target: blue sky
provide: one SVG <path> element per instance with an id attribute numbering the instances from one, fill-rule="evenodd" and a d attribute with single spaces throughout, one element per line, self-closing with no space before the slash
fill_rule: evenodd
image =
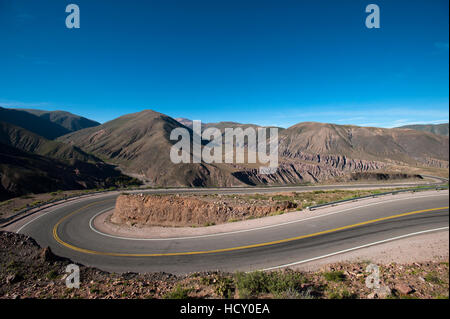
<path id="1" fill-rule="evenodd" d="M 34 108 L 51 110 L 62 109 L 103 122 L 127 113 L 151 109 L 176 117 L 185 117 L 210 122 L 225 120 L 286 127 L 302 121 L 313 121 L 388 127 L 414 123 L 435 123 L 448 122 L 449 84 L 449 38 L 448 1 L 380 0 L 323 0 L 269 1 L 257 0 L 160 1 L 38 0 L 0 0 L 0 106 Z M 81 29 L 65 28 L 65 5 L 78 3 L 81 13 Z M 371 3 L 377 3 L 381 11 L 381 29 L 365 28 L 365 7 Z"/>

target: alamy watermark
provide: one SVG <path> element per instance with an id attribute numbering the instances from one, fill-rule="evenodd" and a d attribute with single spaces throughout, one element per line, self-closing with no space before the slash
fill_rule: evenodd
<path id="1" fill-rule="evenodd" d="M 77 290 L 80 286 L 80 269 L 78 265 L 74 264 L 70 264 L 66 267 L 65 271 L 68 275 L 65 279 L 65 283 L 67 288 L 77 288 Z"/>
<path id="2" fill-rule="evenodd" d="M 386 297 L 390 295 L 391 295 L 391 290 L 388 286 L 384 285 L 381 284 L 380 273 L 380 269 L 378 265 L 370 263 L 366 268 L 366 272 L 370 273 L 366 278 L 365 283 L 367 288 L 372 289 L 373 293 L 374 297 L 376 293 L 379 297 Z"/>
<path id="3" fill-rule="evenodd" d="M 365 281 L 366 285 L 369 289 L 379 289 L 380 287 L 381 280 L 380 279 L 380 275 L 379 266 L 375 264 L 369 264 L 366 268 L 366 273 L 367 271 L 371 274 L 367 276 Z"/>
<path id="4" fill-rule="evenodd" d="M 219 129 L 214 127 L 208 127 L 202 133 L 201 121 L 195 120 L 193 122 L 192 132 L 186 128 L 180 127 L 171 130 L 170 139 L 179 141 L 171 147 L 170 154 L 171 161 L 176 164 L 181 163 L 206 163 L 210 164 L 217 163 L 240 164 L 261 164 L 258 171 L 262 174 L 273 174 L 276 170 L 278 166 L 278 128 L 270 127 L 271 128 L 261 127 L 256 128 L 248 127 L 244 129 L 240 127 L 230 128 L 225 128 L 223 132 Z"/>
<path id="5" fill-rule="evenodd" d="M 65 23 L 67 28 L 72 29 L 80 29 L 80 7 L 76 4 L 70 4 L 66 6 L 65 12 L 70 14 L 66 18 Z M 368 29 L 376 28 L 376 29 L 380 28 L 380 7 L 376 4 L 370 4 L 365 7 L 365 12 L 370 14 L 366 17 L 365 24 Z"/>
<path id="6" fill-rule="evenodd" d="M 370 13 L 366 18 L 365 23 L 367 28 L 371 29 L 374 28 L 380 28 L 380 9 L 378 5 L 374 4 L 369 4 L 366 8 L 366 13 Z"/>
<path id="7" fill-rule="evenodd" d="M 72 29 L 72 28 L 76 28 L 76 29 L 80 28 L 80 9 L 78 5 L 76 4 L 70 4 L 66 6 L 65 12 L 70 14 L 66 17 L 65 23 L 67 28 Z"/>

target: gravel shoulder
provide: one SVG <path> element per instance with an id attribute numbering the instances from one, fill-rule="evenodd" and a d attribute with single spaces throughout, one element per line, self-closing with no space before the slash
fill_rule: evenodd
<path id="1" fill-rule="evenodd" d="M 429 262 L 427 261 L 440 262 L 445 261 L 449 259 L 449 230 L 435 232 L 413 236 L 365 248 L 359 249 L 354 251 L 333 256 L 295 266 L 289 268 L 304 271 L 317 271 L 329 264 L 341 262 L 344 263 L 352 263 L 369 262 L 380 265 L 388 265 L 392 263 L 405 264 Z"/>

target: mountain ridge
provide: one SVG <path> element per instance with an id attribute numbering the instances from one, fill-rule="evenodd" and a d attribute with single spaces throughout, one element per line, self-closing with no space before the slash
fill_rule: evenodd
<path id="1" fill-rule="evenodd" d="M 72 143 L 106 161 L 115 163 L 131 174 L 136 174 L 148 180 L 151 185 L 164 186 L 218 186 L 303 183 L 321 181 L 354 172 L 361 172 L 385 170 L 395 166 L 430 167 L 441 169 L 448 169 L 448 138 L 430 133 L 403 129 L 372 128 L 314 122 L 299 123 L 279 132 L 280 167 L 276 173 L 267 175 L 259 173 L 256 164 L 245 163 L 241 164 L 174 164 L 170 162 L 169 154 L 170 148 L 176 141 L 169 141 L 170 130 L 179 127 L 185 127 L 190 123 L 183 119 L 184 124 L 164 114 L 149 109 L 139 112 L 125 115 L 96 127 L 85 129 L 59 137 L 58 140 L 67 143 Z M 236 123 L 232 122 L 234 127 L 253 127 L 257 125 Z M 213 126 L 219 123 L 206 123 Z M 220 122 L 225 125 L 231 122 Z"/>
<path id="2" fill-rule="evenodd" d="M 410 129 L 424 131 L 436 134 L 438 135 L 449 136 L 449 123 L 443 123 L 441 124 L 423 124 L 407 125 L 399 127 L 397 128 Z"/>
<path id="3" fill-rule="evenodd" d="M 100 123 L 96 121 L 62 110 L 51 111 L 36 109 L 15 109 L 20 111 L 24 111 L 59 125 L 65 128 L 71 132 L 73 132 L 81 129 L 100 125 Z"/>
<path id="4" fill-rule="evenodd" d="M 20 127 L 0 120 L 0 142 L 7 145 L 17 148 L 23 151 L 60 160 L 67 160 L 65 161 L 76 160 L 90 162 L 98 162 L 100 160 L 94 156 L 83 151 L 77 147 L 53 140 L 49 140 L 39 135 Z"/>
<path id="5" fill-rule="evenodd" d="M 137 180 L 124 175 L 112 165 L 105 163 L 97 157 L 82 150 L 77 146 L 50 139 L 66 131 L 47 120 L 25 112 L 0 108 L 0 163 L 0 201 L 11 197 L 24 195 L 30 192 L 35 193 L 59 190 L 80 189 L 117 186 L 132 184 L 138 184 Z M 38 135 L 42 132 L 50 138 Z M 23 124 L 26 128 L 22 127 L 16 124 Z M 26 129 L 30 128 L 34 131 Z"/>
<path id="6" fill-rule="evenodd" d="M 27 112 L 14 109 L 7 109 L 0 106 L 0 118 L 1 120 L 25 129 L 48 139 L 55 139 L 56 137 L 64 135 L 70 132 L 69 130 L 57 124 Z"/>

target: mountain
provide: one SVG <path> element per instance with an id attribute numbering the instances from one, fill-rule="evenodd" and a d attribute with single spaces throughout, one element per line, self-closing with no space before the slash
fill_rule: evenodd
<path id="1" fill-rule="evenodd" d="M 276 173 L 267 175 L 258 174 L 256 170 L 242 170 L 234 174 L 252 184 L 287 184 L 342 179 L 358 173 L 365 173 L 357 175 L 363 177 L 370 173 L 431 173 L 437 175 L 448 176 L 449 159 L 448 160 L 449 138 L 429 133 L 403 129 L 394 129 L 372 128 L 311 122 L 303 122 L 290 127 L 279 134 L 279 166 Z"/>
<path id="2" fill-rule="evenodd" d="M 25 129 L 48 139 L 54 139 L 65 134 L 70 133 L 70 130 L 56 123 L 51 122 L 47 119 L 37 116 L 25 111 L 18 110 L 12 109 L 7 109 L 0 106 L 0 117 L 1 121 L 9 123 Z"/>
<path id="3" fill-rule="evenodd" d="M 16 109 L 20 111 L 24 111 L 56 124 L 57 124 L 71 132 L 86 128 L 101 125 L 97 122 L 65 111 L 49 111 L 33 109 Z"/>
<path id="4" fill-rule="evenodd" d="M 176 118 L 175 120 L 185 126 L 192 129 L 193 125 L 193 121 L 189 119 L 185 118 Z"/>
<path id="5" fill-rule="evenodd" d="M 0 143 L 14 147 L 26 152 L 28 152 L 61 160 L 67 160 L 69 161 L 74 160 L 90 162 L 99 162 L 100 160 L 94 156 L 86 153 L 77 147 L 53 140 L 49 140 L 25 129 L 6 122 L 0 121 Z"/>
<path id="6" fill-rule="evenodd" d="M 225 165 L 217 164 L 212 165 L 204 163 L 180 164 L 174 164 L 170 159 L 170 149 L 176 141 L 170 141 L 170 134 L 173 129 L 180 127 L 187 128 L 182 124 L 169 116 L 150 110 L 146 110 L 141 112 L 125 115 L 96 127 L 88 128 L 62 136 L 58 140 L 68 144 L 72 144 L 106 161 L 119 165 L 126 173 L 143 179 L 152 185 L 165 186 L 222 186 L 243 185 L 240 181 L 230 174 L 230 168 Z"/>
<path id="7" fill-rule="evenodd" d="M 262 126 L 260 126 L 255 124 L 246 124 L 235 122 L 228 121 L 224 121 L 220 122 L 215 122 L 217 123 L 211 122 L 201 123 L 202 125 L 202 131 L 208 128 L 215 127 L 213 128 L 217 128 L 221 131 L 224 132 L 225 127 L 226 128 L 241 128 L 245 130 L 246 128 L 251 127 L 255 129 Z M 185 118 L 176 118 L 175 120 L 182 124 L 183 125 L 191 129 L 193 128 L 193 121 L 189 119 Z M 283 128 L 278 127 L 279 131 L 281 131 L 285 129 Z M 272 127 L 274 126 L 268 126 L 270 127 L 268 128 Z"/>
<path id="8" fill-rule="evenodd" d="M 82 189 L 117 186 L 119 184 L 129 182 L 131 179 L 123 175 L 112 166 L 101 162 L 91 163 L 75 160 L 69 162 L 57 160 L 53 158 L 30 153 L 0 142 L 0 201 L 30 193 L 39 193 L 60 190 L 67 190 Z"/>
<path id="9" fill-rule="evenodd" d="M 436 124 L 416 125 L 409 125 L 398 127 L 400 128 L 417 130 L 419 131 L 423 131 L 433 133 L 438 135 L 449 136 L 449 123 L 444 123 L 442 124 Z"/>
<path id="10" fill-rule="evenodd" d="M 125 172 L 146 180 L 150 185 L 167 186 L 221 186 L 275 184 L 292 184 L 321 181 L 355 173 L 400 171 L 411 168 L 415 171 L 429 168 L 438 169 L 443 175 L 448 169 L 448 137 L 440 136 L 430 133 L 404 129 L 385 129 L 307 122 L 298 124 L 284 130 L 279 130 L 279 168 L 274 174 L 260 174 L 257 164 L 208 164 L 204 163 L 190 164 L 173 164 L 170 159 L 170 148 L 176 142 L 169 139 L 170 133 L 174 128 L 190 126 L 188 120 L 175 119 L 151 110 L 146 110 L 138 113 L 128 114 L 99 126 L 85 129 L 62 136 L 58 140 L 68 144 L 72 144 L 104 160 L 119 165 Z M 256 125 L 227 122 L 207 123 L 203 128 L 213 126 L 222 130 L 226 127 L 256 127 Z"/>
<path id="11" fill-rule="evenodd" d="M 280 151 L 281 155 L 289 158 L 316 157 L 319 162 L 321 157 L 349 158 L 385 162 L 400 162 L 413 165 L 424 164 L 428 165 L 433 161 L 443 161 L 448 163 L 449 141 L 448 137 L 440 136 L 431 133 L 405 129 L 391 129 L 330 124 L 306 122 L 291 126 L 280 134 Z"/>
<path id="12" fill-rule="evenodd" d="M 3 121 L 7 120 L 22 124 L 38 132 L 43 132 L 49 136 L 55 136 L 47 134 L 58 132 L 52 123 L 23 111 L 0 109 L 1 116 L 0 125 L 0 201 L 12 197 L 19 196 L 29 193 L 38 193 L 50 191 L 94 188 L 126 185 L 133 184 L 139 184 L 137 180 L 124 175 L 112 165 L 108 164 L 75 146 L 46 138 L 22 127 Z"/>

